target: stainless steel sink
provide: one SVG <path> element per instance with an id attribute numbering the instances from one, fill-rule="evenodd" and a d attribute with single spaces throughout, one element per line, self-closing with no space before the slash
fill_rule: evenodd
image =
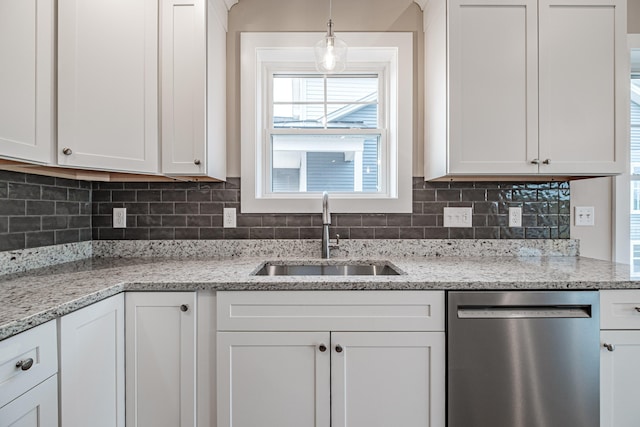
<path id="1" fill-rule="evenodd" d="M 264 262 L 253 275 L 262 276 L 359 276 L 400 275 L 401 273 L 396 267 L 387 262 L 346 262 L 342 263 L 338 262 L 315 264 L 274 262 Z"/>

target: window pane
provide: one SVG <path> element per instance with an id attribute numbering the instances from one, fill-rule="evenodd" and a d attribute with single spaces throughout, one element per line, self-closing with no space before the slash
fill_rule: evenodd
<path id="1" fill-rule="evenodd" d="M 374 129 L 379 128 L 378 119 L 378 106 L 375 104 L 370 105 L 362 104 L 329 104 L 327 107 L 328 114 L 327 121 L 327 128 L 367 129 Z"/>
<path id="2" fill-rule="evenodd" d="M 378 76 L 359 77 L 338 76 L 327 78 L 327 102 L 334 102 L 351 103 L 360 102 L 377 103 L 378 99 Z"/>
<path id="3" fill-rule="evenodd" d="M 280 104 L 274 105 L 273 112 L 273 128 L 325 128 L 324 104 L 298 105 L 300 104 Z"/>
<path id="4" fill-rule="evenodd" d="M 380 191 L 380 135 L 272 135 L 271 143 L 272 155 L 272 174 L 271 191 L 276 192 L 319 192 L 323 191 L 342 192 L 365 192 L 374 193 Z"/>
<path id="5" fill-rule="evenodd" d="M 286 103 L 303 102 L 325 102 L 324 95 L 324 78 L 317 76 L 309 76 L 311 77 L 299 76 L 295 77 L 283 75 L 274 75 L 273 82 L 273 101 L 276 103 L 282 102 Z"/>

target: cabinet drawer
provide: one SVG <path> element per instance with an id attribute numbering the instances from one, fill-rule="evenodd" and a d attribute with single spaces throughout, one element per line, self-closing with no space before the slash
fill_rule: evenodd
<path id="1" fill-rule="evenodd" d="M 217 299 L 217 329 L 227 331 L 398 331 L 444 331 L 444 291 L 365 291 L 361 292 L 339 291 L 285 291 L 281 292 L 239 291 L 237 292 L 219 292 Z"/>
<path id="2" fill-rule="evenodd" d="M 600 300 L 601 320 L 600 325 L 601 329 L 640 329 L 640 290 L 605 290 L 600 292 Z"/>
<path id="3" fill-rule="evenodd" d="M 0 342 L 0 408 L 4 405 L 56 373 L 58 364 L 57 359 L 57 336 L 56 321 L 53 320 Z M 33 364 L 28 369 L 23 370 L 31 360 Z M 17 366 L 22 361 L 23 367 Z"/>

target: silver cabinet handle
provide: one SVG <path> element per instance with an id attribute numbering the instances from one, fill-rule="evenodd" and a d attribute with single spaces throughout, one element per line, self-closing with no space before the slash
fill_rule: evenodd
<path id="1" fill-rule="evenodd" d="M 343 351 L 343 347 L 340 345 L 336 345 L 335 349 L 337 353 L 341 353 Z"/>
<path id="2" fill-rule="evenodd" d="M 201 164 L 201 160 L 197 159 L 195 159 L 194 162 L 195 165 L 199 165 Z"/>
<path id="3" fill-rule="evenodd" d="M 66 147 L 62 149 L 62 153 L 65 155 L 71 155 L 73 152 L 70 148 Z"/>
<path id="4" fill-rule="evenodd" d="M 26 371 L 30 369 L 33 365 L 34 361 L 31 357 L 27 359 L 18 361 L 16 364 L 16 368 L 20 368 L 22 371 Z"/>
<path id="5" fill-rule="evenodd" d="M 539 165 L 540 163 L 539 159 L 533 159 L 530 163 L 535 165 Z"/>
<path id="6" fill-rule="evenodd" d="M 605 348 L 610 352 L 613 352 L 615 350 L 615 346 L 612 344 L 604 343 L 603 346 Z"/>
<path id="7" fill-rule="evenodd" d="M 318 348 L 320 352 L 325 352 L 327 349 L 326 345 L 324 344 L 320 344 Z"/>
<path id="8" fill-rule="evenodd" d="M 187 312 L 189 310 L 189 306 L 187 304 L 183 304 L 180 306 L 180 310 L 183 312 Z"/>
<path id="9" fill-rule="evenodd" d="M 550 164 L 551 160 L 549 159 L 545 159 L 543 162 L 543 164 L 548 165 Z"/>

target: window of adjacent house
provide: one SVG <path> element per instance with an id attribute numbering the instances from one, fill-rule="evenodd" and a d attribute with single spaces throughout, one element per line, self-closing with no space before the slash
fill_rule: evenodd
<path id="1" fill-rule="evenodd" d="M 412 35 L 407 33 L 348 33 L 343 36 L 349 47 L 347 69 L 344 73 L 323 75 L 316 71 L 313 60 L 313 47 L 322 34 L 298 33 L 243 33 L 241 38 L 242 62 L 241 132 L 242 148 L 242 212 L 319 212 L 321 192 L 330 192 L 331 208 L 333 212 L 411 212 L 411 153 L 413 144 L 412 57 Z"/>

